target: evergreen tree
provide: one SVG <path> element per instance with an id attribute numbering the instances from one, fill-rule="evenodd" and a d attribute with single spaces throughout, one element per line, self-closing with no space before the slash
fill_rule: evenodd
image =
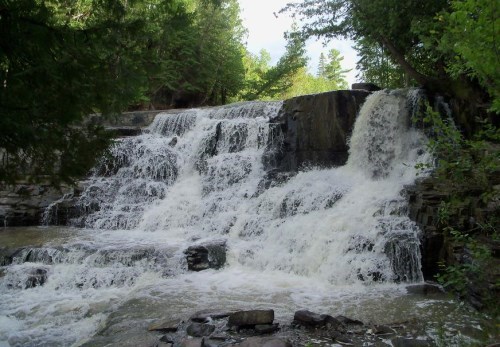
<path id="1" fill-rule="evenodd" d="M 323 52 L 321 52 L 319 59 L 318 65 L 317 76 L 317 77 L 321 77 L 325 78 L 326 76 L 326 58 Z"/>

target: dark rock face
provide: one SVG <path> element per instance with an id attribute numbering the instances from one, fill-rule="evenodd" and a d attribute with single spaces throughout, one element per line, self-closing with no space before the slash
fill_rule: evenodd
<path id="1" fill-rule="evenodd" d="M 229 317 L 228 324 L 230 326 L 235 326 L 239 327 L 244 326 L 248 326 L 263 325 L 272 324 L 274 320 L 274 310 L 251 310 L 247 311 L 240 311 L 232 313 Z"/>
<path id="2" fill-rule="evenodd" d="M 6 266 L 12 264 L 13 260 L 13 257 L 16 251 L 17 250 L 13 250 L 6 248 L 0 248 L 0 266 Z"/>
<path id="3" fill-rule="evenodd" d="M 192 246 L 188 248 L 185 252 L 188 265 L 188 269 L 191 271 L 200 271 L 208 269 L 219 269 L 225 265 L 226 259 L 226 241 L 216 242 L 207 244 Z"/>
<path id="4" fill-rule="evenodd" d="M 352 131 L 356 117 L 362 104 L 370 93 L 363 90 L 354 90 L 352 91 L 336 91 L 312 95 L 300 96 L 284 101 L 283 108 L 279 116 L 273 122 L 281 123 L 282 130 L 285 137 L 284 146 L 281 157 L 277 161 L 277 166 L 280 171 L 296 171 L 303 166 L 325 166 L 330 167 L 343 165 L 347 161 L 348 153 L 347 140 Z"/>
<path id="5" fill-rule="evenodd" d="M 69 187 L 61 187 L 61 191 L 46 185 L 42 185 L 20 184 L 13 186 L 0 185 L 0 227 L 29 226 L 41 224 L 43 212 L 50 204 L 59 199 L 65 194 L 73 189 Z"/>
<path id="6" fill-rule="evenodd" d="M 375 91 L 381 90 L 382 88 L 373 83 L 353 83 L 351 87 L 354 90 L 364 90 L 372 92 Z"/>
<path id="7" fill-rule="evenodd" d="M 406 188 L 409 204 L 409 216 L 422 230 L 421 239 L 422 269 L 424 279 L 432 281 L 440 271 L 439 263 L 443 263 L 449 266 L 459 266 L 471 263 L 471 250 L 462 244 L 458 242 L 438 223 L 438 219 L 442 202 L 449 201 L 454 192 L 452 187 L 447 186 L 444 181 L 431 176 L 418 182 L 414 185 Z M 487 225 L 488 220 L 498 220 L 499 212 L 499 205 L 492 203 L 484 204 L 481 199 L 482 191 L 476 188 L 473 181 L 462 187 L 460 193 L 468 198 L 458 202 L 449 218 L 455 230 L 474 236 L 474 230 L 480 228 L 481 225 Z M 489 265 L 482 268 L 484 274 L 480 276 L 473 273 L 469 273 L 468 283 L 463 298 L 479 310 L 488 308 L 487 301 L 497 301 L 500 296 L 500 291 L 496 285 L 500 277 L 500 254 L 497 242 L 482 235 L 477 240 L 492 253 Z M 488 178 L 488 182 L 495 182 L 494 174 Z M 498 192 L 500 187 L 495 186 Z"/>

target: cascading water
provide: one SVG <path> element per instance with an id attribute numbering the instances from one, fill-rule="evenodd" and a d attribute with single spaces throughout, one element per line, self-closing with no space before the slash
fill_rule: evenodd
<path id="1" fill-rule="evenodd" d="M 281 102 L 256 102 L 158 115 L 147 131 L 139 136 L 118 140 L 94 170 L 79 200 L 81 215 L 71 221 L 74 226 L 83 227 L 72 240 L 63 244 L 23 250 L 13 256 L 13 265 L 5 268 L 5 275 L 0 278 L 2 300 L 0 304 L 0 341 L 7 340 L 14 345 L 46 345 L 80 343 L 101 328 L 109 314 L 126 301 L 142 295 L 152 298 L 168 287 L 170 300 L 181 290 L 189 298 L 189 290 L 196 292 L 187 276 L 203 278 L 211 286 L 201 297 L 212 291 L 221 290 L 225 281 L 240 283 L 241 278 L 263 278 L 292 287 L 310 281 L 330 286 L 363 292 L 376 285 L 421 281 L 418 228 L 407 216 L 405 197 L 400 192 L 417 177 L 416 164 L 429 162 L 424 135 L 410 126 L 411 104 L 405 91 L 388 92 L 382 91 L 370 96 L 360 112 L 350 140 L 350 155 L 346 166 L 330 169 L 310 168 L 286 179 L 269 182 L 268 171 L 274 168 L 265 160 L 281 149 L 283 138 L 278 126 L 272 122 L 281 108 Z M 227 266 L 217 272 L 210 270 L 211 280 L 201 274 L 188 274 L 184 252 L 189 245 L 206 243 L 214 240 L 225 240 L 228 250 Z M 34 280 L 42 279 L 45 285 L 31 288 Z M 292 302 L 303 294 L 289 295 Z M 42 319 L 47 315 L 54 316 L 50 322 Z M 247 290 L 251 294 L 259 284 Z"/>

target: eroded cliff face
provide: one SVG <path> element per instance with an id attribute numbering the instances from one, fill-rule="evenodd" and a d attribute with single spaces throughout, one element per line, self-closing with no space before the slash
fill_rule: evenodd
<path id="1" fill-rule="evenodd" d="M 344 90 L 296 97 L 285 101 L 278 121 L 282 124 L 285 138 L 283 154 L 279 167 L 281 171 L 296 171 L 302 167 L 313 166 L 328 167 L 339 166 L 346 163 L 348 156 L 348 139 L 352 131 L 356 117 L 369 92 L 365 90 Z"/>
<path id="2" fill-rule="evenodd" d="M 497 229 L 500 218 L 500 200 L 492 199 L 485 201 L 482 197 L 483 191 L 476 188 L 473 181 L 467 186 L 461 187 L 459 192 L 450 187 L 445 180 L 430 176 L 419 181 L 413 186 L 407 188 L 409 203 L 409 217 L 416 222 L 422 232 L 421 236 L 422 270 L 425 279 L 429 281 L 435 281 L 438 274 L 445 271 L 444 266 L 451 267 L 463 272 L 463 290 L 458 294 L 476 308 L 492 312 L 495 308 L 490 305 L 498 300 L 500 293 L 498 283 L 500 279 L 500 243 L 497 236 L 489 232 L 485 232 L 485 228 Z M 493 188 L 493 192 L 498 196 L 500 192 L 500 173 L 496 172 L 489 177 L 489 181 Z M 439 223 L 443 213 L 449 214 L 450 223 Z M 444 203 L 453 200 L 453 205 L 446 212 Z M 479 247 L 486 252 L 483 257 L 477 260 Z M 452 230 L 466 236 L 466 240 L 454 236 Z M 454 285 L 450 285 L 448 290 L 455 290 Z M 460 280 L 461 275 L 457 273 L 456 281 Z M 464 198 L 457 201 L 456 196 L 461 196 Z"/>
<path id="3" fill-rule="evenodd" d="M 278 172 L 295 172 L 302 167 L 306 166 L 329 167 L 344 165 L 348 156 L 348 146 L 347 141 L 352 131 L 356 117 L 364 101 L 371 92 L 364 90 L 343 90 L 311 95 L 300 96 L 284 101 L 282 110 L 277 118 L 269 120 L 273 125 L 281 130 L 284 136 L 283 149 L 272 158 L 268 158 L 270 163 Z M 47 186 L 23 184 L 13 187 L 4 186 L 0 191 L 0 226 L 28 226 L 39 225 L 44 211 L 50 204 L 62 198 L 66 194 L 77 196 L 79 191 L 69 187 L 60 190 L 56 190 Z M 89 121 L 103 126 L 118 137 L 138 135 L 151 124 L 155 116 L 162 111 L 127 112 L 121 116 L 104 120 L 96 116 L 89 117 Z M 71 199 L 66 199 L 59 210 L 57 216 L 52 216 L 51 220 L 60 225 L 66 224 L 66 219 L 74 214 L 71 210 Z M 173 110 L 165 112 L 176 112 Z"/>

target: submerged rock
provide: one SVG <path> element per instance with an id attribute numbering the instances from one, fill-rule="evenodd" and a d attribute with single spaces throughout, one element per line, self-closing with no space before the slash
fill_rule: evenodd
<path id="1" fill-rule="evenodd" d="M 235 326 L 239 327 L 244 326 L 248 326 L 263 325 L 272 324 L 274 320 L 274 310 L 251 310 L 247 311 L 240 311 L 232 313 L 229 317 L 228 324 L 230 326 Z"/>
<path id="2" fill-rule="evenodd" d="M 210 243 L 193 246 L 190 246 L 185 252 L 189 271 L 200 271 L 208 269 L 219 269 L 225 265 L 226 259 L 226 240 Z"/>

